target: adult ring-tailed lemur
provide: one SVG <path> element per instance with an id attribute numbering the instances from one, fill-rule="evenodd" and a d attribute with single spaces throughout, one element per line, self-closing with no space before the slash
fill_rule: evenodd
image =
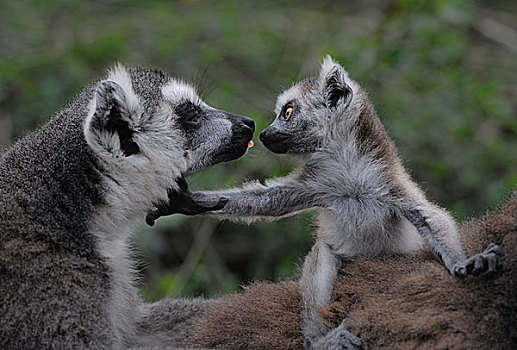
<path id="1" fill-rule="evenodd" d="M 200 309 L 203 303 L 166 301 L 148 306 L 141 302 L 133 285 L 128 240 L 133 224 L 156 205 L 173 197 L 178 187 L 184 188 L 183 175 L 198 171 L 217 163 L 238 158 L 246 152 L 254 130 L 252 119 L 212 108 L 203 102 L 192 87 L 157 70 L 147 69 L 128 69 L 117 65 L 109 73 L 106 79 L 93 83 L 39 131 L 22 139 L 1 157 L 0 168 L 0 349 L 42 349 L 119 348 L 132 345 L 139 319 L 168 319 Z M 192 213 L 223 207 L 224 199 L 200 203 L 181 201 L 184 209 Z M 167 340 L 175 338 L 172 331 Z"/>
<path id="2" fill-rule="evenodd" d="M 305 79 L 278 96 L 275 112 L 278 118 L 260 134 L 260 139 L 268 149 L 276 153 L 295 154 L 304 164 L 289 176 L 268 181 L 264 187 L 259 183 L 248 184 L 239 189 L 210 192 L 196 192 L 189 194 L 196 200 L 213 200 L 224 196 L 229 200 L 222 209 L 211 213 L 224 217 L 250 222 L 257 219 L 275 219 L 314 208 L 319 211 L 317 238 L 312 250 L 305 259 L 300 284 L 303 302 L 305 348 L 360 348 L 362 341 L 347 331 L 344 324 L 330 332 L 322 322 L 316 310 L 329 303 L 335 278 L 343 258 L 354 257 L 369 257 L 385 254 L 410 253 L 424 248 L 424 242 L 444 264 L 452 275 L 463 277 L 469 274 L 492 273 L 500 267 L 501 248 L 492 244 L 483 252 L 468 259 L 464 255 L 455 222 L 446 211 L 429 202 L 404 169 L 393 143 L 388 136 L 366 94 L 341 66 L 327 56 L 324 60 L 318 77 Z M 161 214 L 183 211 L 171 205 L 161 209 Z"/>

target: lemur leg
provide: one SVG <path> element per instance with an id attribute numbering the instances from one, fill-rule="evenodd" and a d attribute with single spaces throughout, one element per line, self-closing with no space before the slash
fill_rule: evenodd
<path id="1" fill-rule="evenodd" d="M 328 244 L 319 239 L 306 258 L 304 262 L 302 274 L 299 284 L 302 298 L 302 306 L 304 345 L 305 349 L 359 349 L 363 346 L 361 340 L 348 332 L 344 324 L 332 330 L 330 330 L 324 325 L 318 312 L 318 309 L 323 308 L 330 302 L 336 277 L 341 264 L 339 258 Z"/>
<path id="2" fill-rule="evenodd" d="M 464 277 L 471 273 L 475 275 L 482 273 L 491 274 L 496 272 L 501 269 L 503 253 L 500 247 L 492 243 L 487 248 L 484 252 L 475 255 L 467 259 L 464 254 L 462 248 L 456 225 L 454 221 L 447 212 L 428 204 L 428 205 L 416 207 L 407 211 L 405 216 L 416 228 L 437 257 L 441 259 L 451 274 L 460 277 Z"/>

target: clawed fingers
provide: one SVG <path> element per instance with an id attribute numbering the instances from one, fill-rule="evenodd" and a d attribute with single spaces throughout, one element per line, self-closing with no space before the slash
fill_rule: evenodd
<path id="1" fill-rule="evenodd" d="M 482 274 L 487 277 L 491 276 L 502 269 L 502 258 L 504 255 L 503 251 L 498 245 L 491 243 L 483 252 L 475 255 L 466 260 L 464 263 L 460 263 L 456 266 L 454 271 L 456 276 L 464 277 L 461 273 L 465 270 L 465 274 L 471 274 L 475 276 Z"/>

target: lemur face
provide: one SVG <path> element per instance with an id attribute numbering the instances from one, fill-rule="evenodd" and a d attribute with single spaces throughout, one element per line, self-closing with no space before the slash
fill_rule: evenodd
<path id="1" fill-rule="evenodd" d="M 202 101 L 190 85 L 172 78 L 157 70 L 134 69 L 128 70 L 119 66 L 112 70 L 108 78 L 97 85 L 95 99 L 92 103 L 89 119 L 89 129 L 86 128 L 87 139 L 91 146 L 105 156 L 121 161 L 130 161 L 139 159 L 151 161 L 158 158 L 168 159 L 184 174 L 198 171 L 220 162 L 236 159 L 245 154 L 254 131 L 254 123 L 252 119 L 215 109 Z"/>
<path id="2" fill-rule="evenodd" d="M 357 84 L 348 78 L 348 73 L 327 55 L 323 63 L 318 77 L 310 78 L 301 81 L 284 92 L 278 97 L 275 110 L 276 120 L 260 134 L 260 139 L 269 150 L 276 153 L 282 153 L 303 154 L 316 152 L 325 147 L 325 141 L 332 126 L 337 121 L 336 116 L 347 118 L 354 114 L 354 95 L 358 88 Z"/>
<path id="3" fill-rule="evenodd" d="M 179 103 L 172 103 L 173 110 L 178 119 L 178 123 L 185 135 L 185 148 L 187 152 L 189 160 L 189 165 L 186 173 L 192 173 L 201 170 L 216 163 L 233 160 L 243 156 L 248 148 L 248 143 L 252 138 L 254 130 L 254 123 L 252 119 L 242 116 L 236 115 L 210 107 L 200 100 L 181 99 Z"/>
<path id="4" fill-rule="evenodd" d="M 101 81 L 94 87 L 95 91 L 84 125 L 84 133 L 87 142 L 97 155 L 103 166 L 118 183 L 129 183 L 129 188 L 137 188 L 141 191 L 149 190 L 166 193 L 165 189 L 174 187 L 175 180 L 184 175 L 198 171 L 220 162 L 236 159 L 245 154 L 254 131 L 254 122 L 249 118 L 236 115 L 210 107 L 199 98 L 196 92 L 190 85 L 172 78 L 157 70 L 143 69 L 126 69 L 120 65 L 111 70 L 106 80 Z M 156 200 L 152 193 L 149 198 Z"/>

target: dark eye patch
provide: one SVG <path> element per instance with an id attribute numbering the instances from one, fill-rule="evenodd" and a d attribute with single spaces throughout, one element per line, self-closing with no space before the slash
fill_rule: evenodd
<path id="1" fill-rule="evenodd" d="M 201 118 L 204 114 L 203 110 L 197 105 L 196 105 L 190 101 L 186 101 L 177 105 L 174 109 L 180 120 L 180 121 L 184 127 L 189 129 L 196 128 L 199 124 Z"/>

